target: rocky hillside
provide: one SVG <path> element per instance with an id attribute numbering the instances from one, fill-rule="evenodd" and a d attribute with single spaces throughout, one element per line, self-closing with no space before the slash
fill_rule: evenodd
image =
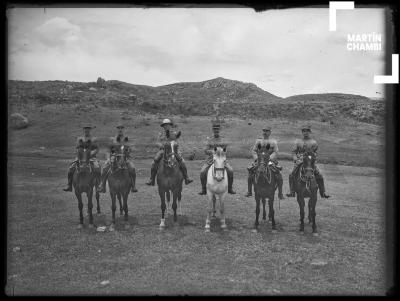
<path id="1" fill-rule="evenodd" d="M 286 98 L 281 98 L 261 89 L 254 84 L 221 78 L 221 77 L 207 81 L 178 83 L 156 87 L 131 84 L 115 80 L 106 81 L 101 85 L 95 82 L 86 83 L 63 81 L 39 81 L 35 82 L 19 81 L 8 81 L 8 101 L 10 113 L 17 112 L 19 106 L 42 106 L 48 104 L 81 104 L 82 108 L 94 106 L 121 108 L 150 113 L 160 113 L 172 115 L 196 116 L 208 116 L 214 112 L 213 104 L 218 101 L 224 116 L 236 116 L 244 119 L 253 118 L 259 119 L 280 118 L 299 120 L 307 120 L 312 119 L 324 122 L 331 122 L 339 118 L 345 118 L 379 125 L 384 119 L 384 100 L 373 100 L 363 96 L 346 94 L 316 94 L 298 95 Z"/>

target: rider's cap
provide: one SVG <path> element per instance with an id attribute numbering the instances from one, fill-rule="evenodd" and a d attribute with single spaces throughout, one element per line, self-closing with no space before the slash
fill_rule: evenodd
<path id="1" fill-rule="evenodd" d="M 263 128 L 262 129 L 266 131 L 271 131 L 271 127 L 269 126 L 263 126 Z"/>
<path id="2" fill-rule="evenodd" d="M 162 128 L 165 124 L 169 124 L 173 125 L 172 121 L 169 119 L 164 119 L 162 122 L 161 126 Z"/>
<path id="3" fill-rule="evenodd" d="M 86 124 L 81 127 L 84 129 L 91 129 L 95 127 L 88 124 Z"/>
<path id="4" fill-rule="evenodd" d="M 301 129 L 302 131 L 305 130 L 309 130 L 311 133 L 311 126 L 307 124 L 308 125 L 304 125 Z"/>
<path id="5" fill-rule="evenodd" d="M 123 129 L 124 127 L 124 126 L 120 124 L 115 127 L 118 129 Z"/>

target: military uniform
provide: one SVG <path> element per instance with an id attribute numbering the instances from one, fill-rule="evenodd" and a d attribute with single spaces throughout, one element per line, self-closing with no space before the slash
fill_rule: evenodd
<path id="1" fill-rule="evenodd" d="M 227 146 L 227 142 L 226 144 L 219 135 L 220 124 L 213 124 L 213 127 L 212 127 L 214 135 L 213 137 L 208 139 L 206 146 L 204 150 L 205 154 L 208 156 L 205 160 L 200 172 L 200 178 L 202 187 L 202 191 L 198 194 L 205 195 L 206 193 L 207 174 L 208 170 L 213 163 L 213 155 L 215 147 L 221 147 L 223 148 Z M 232 189 L 233 183 L 233 169 L 226 160 L 225 163 L 225 167 L 227 172 L 228 180 L 228 193 L 233 194 L 237 193 Z"/>
<path id="2" fill-rule="evenodd" d="M 164 154 L 164 145 L 169 142 L 175 141 L 180 137 L 180 133 L 173 130 L 165 130 L 158 133 L 157 141 L 156 143 L 159 148 L 159 150 L 154 158 L 151 168 L 151 175 L 149 181 L 145 184 L 150 185 L 155 185 L 155 178 L 157 174 L 159 164 Z M 180 169 L 183 175 L 186 184 L 190 184 L 193 180 L 188 177 L 186 165 L 179 148 L 176 155 L 175 153 L 175 157 L 179 164 Z M 161 125 L 162 126 L 166 124 L 173 124 L 169 119 L 165 119 Z"/>
<path id="3" fill-rule="evenodd" d="M 91 151 L 90 162 L 93 168 L 93 170 L 96 176 L 96 188 L 100 180 L 101 169 L 96 156 L 98 152 L 98 147 L 96 144 L 96 138 L 91 135 L 85 135 L 77 138 L 76 147 L 76 154 L 78 149 L 82 147 L 85 148 L 89 148 Z M 67 187 L 62 190 L 66 191 L 72 191 L 72 185 L 73 175 L 76 169 L 76 165 L 78 162 L 77 156 L 74 161 L 69 165 L 68 172 L 68 182 Z M 85 128 L 90 128 L 89 126 Z"/>
<path id="4" fill-rule="evenodd" d="M 254 145 L 251 150 L 252 155 L 254 159 L 252 163 L 248 168 L 249 175 L 248 176 L 248 192 L 246 196 L 252 196 L 252 189 L 254 172 L 257 167 L 257 152 L 259 145 L 262 146 L 270 145 L 270 162 L 272 163 L 271 170 L 276 174 L 276 178 L 278 185 L 278 195 L 280 199 L 283 199 L 282 187 L 283 185 L 283 179 L 280 171 L 283 167 L 278 166 L 278 151 L 279 151 L 277 142 L 275 139 L 269 138 L 260 137 L 256 139 L 256 140 Z M 265 129 L 271 130 L 269 127 Z"/>
<path id="5" fill-rule="evenodd" d="M 126 148 L 128 148 L 128 156 L 126 161 L 127 167 L 131 181 L 132 186 L 131 191 L 133 192 L 137 192 L 136 185 L 136 174 L 134 165 L 132 161 L 131 152 L 129 145 L 127 145 L 128 137 L 122 134 L 118 134 L 117 136 L 111 138 L 111 143 L 109 147 L 110 151 L 107 154 L 107 159 L 103 168 L 101 176 L 101 187 L 99 187 L 99 192 L 106 192 L 106 182 L 111 170 L 111 164 L 112 154 L 116 154 L 122 145 Z"/>
<path id="6" fill-rule="evenodd" d="M 318 145 L 315 139 L 309 138 L 304 138 L 300 139 L 296 139 L 291 151 L 293 156 L 294 166 L 289 178 L 290 194 L 287 194 L 287 196 L 294 196 L 294 183 L 293 178 L 296 173 L 301 166 L 303 161 L 303 155 L 308 151 L 312 152 L 317 156 Z M 324 179 L 316 165 L 315 165 L 314 173 L 316 181 L 318 185 L 320 192 L 321 197 L 329 198 L 325 193 Z M 310 126 L 306 126 L 302 128 L 312 131 L 311 130 Z"/>

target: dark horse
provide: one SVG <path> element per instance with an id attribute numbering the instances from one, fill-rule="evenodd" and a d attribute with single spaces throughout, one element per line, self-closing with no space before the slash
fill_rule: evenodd
<path id="1" fill-rule="evenodd" d="M 277 182 L 274 174 L 269 166 L 270 150 L 270 145 L 268 144 L 264 146 L 258 144 L 257 155 L 257 159 L 258 165 L 254 173 L 254 179 L 253 179 L 255 194 L 256 206 L 256 210 L 255 231 L 257 231 L 259 224 L 260 200 L 262 200 L 263 206 L 263 220 L 266 220 L 266 213 L 265 208 L 266 202 L 266 198 L 268 198 L 269 212 L 269 219 L 272 224 L 272 231 L 276 233 L 276 226 L 274 216 L 274 209 L 273 207 L 275 192 L 277 188 Z"/>
<path id="2" fill-rule="evenodd" d="M 90 161 L 90 148 L 78 147 L 78 161 L 76 165 L 76 169 L 73 176 L 73 181 L 72 183 L 74 188 L 75 194 L 78 200 L 78 206 L 80 213 L 80 222 L 78 226 L 80 230 L 83 226 L 83 211 L 82 193 L 86 193 L 88 200 L 89 229 L 93 227 L 93 218 L 92 211 L 93 205 L 92 201 L 93 195 L 93 189 L 97 183 L 97 179 Z M 96 191 L 97 209 L 97 213 L 100 213 L 99 197 L 99 193 Z"/>
<path id="3" fill-rule="evenodd" d="M 172 192 L 173 201 L 172 206 L 174 213 L 174 222 L 178 221 L 177 220 L 177 199 L 180 204 L 182 188 L 183 177 L 176 159 L 176 154 L 178 150 L 178 146 L 174 140 L 169 142 L 165 143 L 162 164 L 159 165 L 157 176 L 157 181 L 158 189 L 161 200 L 161 206 L 162 214 L 160 226 L 160 230 L 165 228 L 165 219 L 166 202 L 166 198 L 169 206 L 170 200 L 170 192 Z"/>
<path id="4" fill-rule="evenodd" d="M 308 218 L 310 223 L 312 223 L 313 234 L 317 235 L 317 227 L 315 221 L 316 214 L 315 209 L 317 200 L 317 196 L 318 186 L 315 177 L 314 173 L 315 167 L 315 162 L 316 158 L 314 153 L 310 151 L 306 151 L 303 156 L 303 162 L 297 170 L 294 176 L 294 190 L 297 196 L 297 201 L 299 205 L 300 211 L 300 231 L 304 234 L 304 212 L 305 202 L 304 198 L 309 198 L 308 207 Z"/>
<path id="5" fill-rule="evenodd" d="M 128 168 L 126 163 L 128 152 L 128 148 L 122 144 L 121 146 L 117 147 L 116 151 L 111 154 L 111 164 L 110 173 L 108 177 L 108 182 L 112 203 L 111 207 L 112 213 L 112 222 L 109 229 L 110 231 L 114 231 L 115 227 L 116 198 L 118 198 L 120 206 L 120 210 L 121 216 L 124 211 L 125 230 L 130 227 L 128 221 L 128 206 L 127 202 L 130 190 L 131 190 L 131 180 L 129 174 Z M 121 197 L 123 201 L 123 204 L 121 204 Z"/>

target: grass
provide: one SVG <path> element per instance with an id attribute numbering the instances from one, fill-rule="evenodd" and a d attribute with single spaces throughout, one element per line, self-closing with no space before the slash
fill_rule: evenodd
<path id="1" fill-rule="evenodd" d="M 76 230 L 78 219 L 77 201 L 73 194 L 60 191 L 65 182 L 67 161 L 51 158 L 10 156 L 9 161 L 7 275 L 6 293 L 18 295 L 152 295 L 187 294 L 191 295 L 228 294 L 307 295 L 332 294 L 381 295 L 385 293 L 384 268 L 384 234 L 382 188 L 383 171 L 379 169 L 319 164 L 325 177 L 328 191 L 333 197 L 327 201 L 319 199 L 316 208 L 319 237 L 311 237 L 311 227 L 307 224 L 305 236 L 298 233 L 299 208 L 294 198 L 274 202 L 278 233 L 272 235 L 270 223 L 262 223 L 260 233 L 251 233 L 255 215 L 255 202 L 253 198 L 245 198 L 247 159 L 234 159 L 230 161 L 235 171 L 235 188 L 239 194 L 227 197 L 226 204 L 228 232 L 221 232 L 218 220 L 212 220 L 211 233 L 204 233 L 205 215 L 205 197 L 197 195 L 200 185 L 198 180 L 183 189 L 183 214 L 174 225 L 170 216 L 167 220 L 167 229 L 161 233 L 158 228 L 161 214 L 157 188 L 143 185 L 149 174 L 150 160 L 136 160 L 139 192 L 129 196 L 130 230 L 123 230 L 122 218 L 117 218 L 117 231 L 100 233 L 87 228 L 87 216 L 84 230 Z M 109 193 L 101 195 L 102 215 L 94 217 L 96 226 L 109 225 L 111 218 Z M 197 180 L 200 167 L 200 161 L 189 161 L 188 166 L 189 174 Z M 287 175 L 292 165 L 283 161 L 284 191 L 287 191 Z M 317 259 L 327 261 L 326 266 L 314 267 L 310 263 Z M 105 287 L 99 283 L 108 279 L 111 283 Z M 11 251 L 16 246 L 21 248 L 20 252 Z"/>

